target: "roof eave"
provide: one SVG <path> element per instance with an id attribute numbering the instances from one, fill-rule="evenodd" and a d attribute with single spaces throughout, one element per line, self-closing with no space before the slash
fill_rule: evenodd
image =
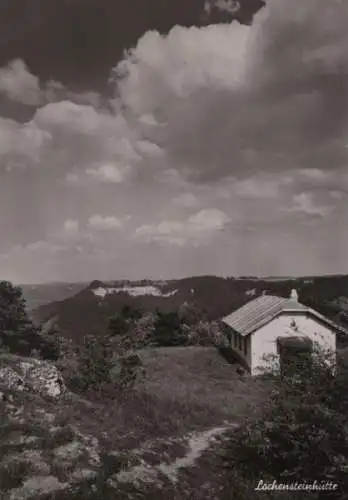
<path id="1" fill-rule="evenodd" d="M 348 336 L 348 330 L 322 315 L 313 309 L 309 308 L 299 309 L 293 309 L 287 308 L 279 311 L 271 317 L 266 318 L 265 320 L 261 322 L 251 329 L 244 332 L 238 331 L 223 320 L 221 321 L 234 331 L 240 335 L 244 337 L 252 334 L 264 326 L 280 316 L 285 313 L 295 313 L 310 314 L 319 319 L 324 323 L 329 326 L 335 331 Z"/>

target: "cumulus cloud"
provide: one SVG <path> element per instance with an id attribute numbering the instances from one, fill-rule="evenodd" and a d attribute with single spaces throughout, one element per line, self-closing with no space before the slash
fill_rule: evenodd
<path id="1" fill-rule="evenodd" d="M 319 206 L 315 204 L 313 198 L 313 193 L 303 192 L 303 193 L 297 194 L 293 196 L 293 202 L 294 202 L 293 206 L 290 210 L 295 212 L 299 212 L 305 214 L 305 215 L 325 217 L 332 211 L 332 207 L 328 206 Z"/>
<path id="2" fill-rule="evenodd" d="M 267 171 L 287 170 L 297 168 L 340 169 L 347 159 L 346 141 L 348 113 L 345 91 L 347 84 L 348 8 L 346 2 L 319 0 L 300 1 L 270 0 L 265 8 L 257 15 L 252 28 L 236 24 L 210 26 L 201 29 L 176 27 L 166 37 L 152 31 L 144 35 L 126 60 L 118 66 L 118 74 L 122 75 L 119 91 L 123 102 L 137 114 L 152 114 L 156 120 L 167 125 L 159 132 L 154 130 L 151 137 L 160 137 L 159 144 L 178 169 L 189 164 L 195 175 L 203 181 L 221 178 L 232 173 L 242 177 L 258 170 Z"/>
<path id="3" fill-rule="evenodd" d="M 50 254 L 54 255 L 58 252 L 66 251 L 66 246 L 56 244 L 48 241 L 40 240 L 29 244 L 23 247 L 17 247 L 15 248 L 18 252 L 23 253 L 29 252 L 33 254 L 46 255 Z"/>
<path id="4" fill-rule="evenodd" d="M 222 230 L 229 221 L 230 223 L 230 218 L 224 213 L 221 210 L 213 208 L 215 209 L 204 209 L 193 215 L 188 218 L 188 223 L 197 230 L 208 231 L 212 230 L 214 231 L 218 230 Z"/>
<path id="5" fill-rule="evenodd" d="M 49 145 L 52 138 L 51 134 L 46 130 L 40 129 L 36 124 L 32 122 L 21 124 L 14 120 L 0 117 L 0 166 L 3 165 L 8 171 L 17 166 L 25 167 L 29 165 L 38 165 L 43 157 L 45 150 Z"/>
<path id="6" fill-rule="evenodd" d="M 80 228 L 80 226 L 79 221 L 71 219 L 69 219 L 65 221 L 63 227 L 63 234 L 65 234 L 68 236 L 74 235 L 78 233 Z"/>
<path id="7" fill-rule="evenodd" d="M 12 100 L 35 108 L 53 102 L 68 100 L 78 104 L 91 105 L 95 108 L 99 108 L 103 106 L 103 99 L 97 92 L 91 91 L 79 92 L 74 92 L 67 88 L 59 82 L 55 81 L 48 81 L 41 85 L 38 77 L 31 72 L 22 59 L 15 59 L 6 66 L 0 69 L 0 93 L 6 96 Z"/>
<path id="8" fill-rule="evenodd" d="M 39 109 L 36 113 L 33 121 L 39 126 L 50 129 L 61 129 L 66 126 L 70 133 L 85 134 L 89 135 L 106 131 L 110 129 L 115 129 L 117 124 L 116 120 L 106 114 L 98 113 L 97 110 L 90 105 L 80 105 L 70 101 L 62 101 L 58 103 L 50 103 Z"/>
<path id="9" fill-rule="evenodd" d="M 0 93 L 4 94 L 13 100 L 31 106 L 39 106 L 42 102 L 42 94 L 39 83 L 39 79 L 30 72 L 22 60 L 15 60 L 6 67 L 0 69 Z"/>
<path id="10" fill-rule="evenodd" d="M 129 165 L 123 165 L 118 162 L 110 163 L 99 164 L 81 170 L 68 172 L 65 177 L 67 184 L 74 186 L 81 186 L 83 187 L 97 183 L 102 184 L 108 183 L 109 184 L 119 184 L 130 178 L 132 174 L 132 167 Z"/>
<path id="11" fill-rule="evenodd" d="M 138 119 L 139 123 L 140 123 L 147 126 L 158 126 L 159 124 L 154 117 L 153 114 L 149 113 L 151 114 L 147 114 L 141 115 Z"/>
<path id="12" fill-rule="evenodd" d="M 106 231 L 117 229 L 122 229 L 123 225 L 123 223 L 119 218 L 112 216 L 107 216 L 103 217 L 99 215 L 94 215 L 89 218 L 87 226 L 92 229 L 99 230 L 108 230 Z"/>
<path id="13" fill-rule="evenodd" d="M 105 164 L 95 168 L 90 168 L 86 170 L 86 175 L 99 182 L 105 182 L 118 183 L 123 182 L 132 169 L 129 165 L 121 166 L 114 164 Z"/>
<path id="14" fill-rule="evenodd" d="M 137 140 L 141 144 L 141 138 L 137 132 L 132 130 L 132 126 L 121 113 L 114 115 L 110 111 L 97 109 L 90 105 L 76 103 L 69 101 L 60 101 L 46 104 L 37 110 L 30 121 L 21 123 L 8 119 L 0 118 L 0 165 L 6 168 L 13 168 L 21 159 L 21 166 L 30 166 L 34 163 L 43 168 L 56 169 L 62 176 L 71 174 L 68 181 L 78 181 L 81 173 L 100 181 L 116 181 L 117 176 L 122 177 L 127 177 L 131 166 L 136 164 L 142 160 L 143 156 L 141 149 L 136 147 Z M 147 156 L 157 154 L 159 149 L 154 146 L 151 150 L 151 142 L 146 141 L 143 148 Z"/>
<path id="15" fill-rule="evenodd" d="M 314 168 L 306 168 L 301 170 L 300 169 L 300 174 L 309 179 L 315 181 L 324 181 L 329 177 L 330 177 L 331 173 L 320 169 Z"/>
<path id="16" fill-rule="evenodd" d="M 231 193 L 242 198 L 264 198 L 269 199 L 278 197 L 280 193 L 280 188 L 292 184 L 292 180 L 286 177 L 274 177 L 267 179 L 259 175 L 257 176 L 251 177 L 233 182 L 231 184 Z"/>
<path id="17" fill-rule="evenodd" d="M 135 144 L 136 149 L 145 156 L 152 157 L 160 157 L 164 155 L 164 153 L 163 149 L 158 146 L 158 145 L 147 140 L 140 140 L 142 141 L 137 141 Z"/>
<path id="18" fill-rule="evenodd" d="M 152 31 L 147 32 L 139 41 L 135 49 L 129 52 L 128 57 L 117 66 L 115 74 L 122 79 L 117 86 L 123 102 L 139 115 L 152 113 L 155 118 L 173 104 L 173 100 L 185 98 L 200 89 L 209 88 L 219 90 L 242 87 L 244 80 L 244 71 L 246 63 L 246 44 L 250 28 L 237 24 L 213 25 L 198 29 L 197 27 L 185 28 L 177 26 L 173 28 L 167 36 L 161 36 L 158 32 Z"/>
<path id="19" fill-rule="evenodd" d="M 135 232 L 135 238 L 149 242 L 153 241 L 161 243 L 183 246 L 187 244 L 196 246 L 210 241 L 210 238 L 218 231 L 222 231 L 231 220 L 225 213 L 220 210 L 215 208 L 204 209 L 190 216 L 185 220 L 181 221 L 177 220 L 167 220 L 154 225 L 148 224 L 143 225 L 137 228 Z"/>
<path id="20" fill-rule="evenodd" d="M 176 206 L 187 208 L 191 208 L 196 206 L 198 202 L 197 198 L 193 193 L 189 192 L 185 193 L 183 193 L 179 195 L 173 199 L 173 204 L 178 205 Z"/>
<path id="21" fill-rule="evenodd" d="M 246 258 L 246 247 L 255 248 L 266 232 L 272 243 L 268 249 L 270 262 L 280 240 L 288 234 L 301 235 L 304 253 L 310 236 L 301 229 L 302 221 L 313 220 L 332 236 L 324 238 L 328 245 L 335 240 L 335 232 L 347 219 L 343 206 L 348 187 L 348 179 L 345 173 L 348 157 L 347 139 L 348 115 L 346 93 L 348 66 L 348 8 L 346 2 L 319 0 L 269 0 L 250 28 L 236 23 L 187 28 L 176 26 L 166 36 L 153 31 L 145 33 L 116 69 L 115 94 L 107 104 L 95 93 L 75 94 L 56 82 L 49 82 L 40 90 L 36 79 L 19 63 L 0 71 L 0 91 L 13 99 L 23 99 L 39 106 L 26 123 L 0 118 L 0 168 L 7 170 L 0 192 L 0 208 L 4 214 L 9 205 L 14 218 L 40 225 L 43 233 L 67 220 L 67 227 L 56 232 L 52 243 L 83 246 L 112 238 L 113 231 L 97 231 L 97 226 L 118 226 L 112 216 L 95 216 L 94 225 L 87 222 L 92 214 L 113 214 L 132 213 L 136 219 L 136 240 L 181 246 L 180 252 L 197 245 L 210 244 L 219 253 L 215 238 L 225 238 L 225 264 Z M 237 9 L 237 2 L 215 0 L 209 3 L 219 9 Z M 15 167 L 42 166 L 31 174 L 15 171 Z M 12 202 L 8 194 L 14 185 L 19 196 Z M 8 215 L 4 227 L 14 226 L 12 215 Z M 35 241 L 46 241 L 38 229 Z M 196 210 L 195 214 L 187 216 L 187 208 Z M 199 212 L 203 206 L 216 208 Z M 19 177 L 26 178 L 19 189 Z M 130 237 L 125 231 L 122 241 Z M 232 213 L 234 224 L 228 224 Z M 9 75 L 16 81 L 10 85 Z"/>

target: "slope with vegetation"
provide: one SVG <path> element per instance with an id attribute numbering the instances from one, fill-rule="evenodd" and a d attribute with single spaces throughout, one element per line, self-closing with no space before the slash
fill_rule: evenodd
<path id="1" fill-rule="evenodd" d="M 37 308 L 31 315 L 37 324 L 50 322 L 55 324 L 63 336 L 79 341 L 86 335 L 104 335 L 108 330 L 111 317 L 121 313 L 125 306 L 149 315 L 166 314 L 177 314 L 184 307 L 190 310 L 197 320 L 212 321 L 219 319 L 263 293 L 272 294 L 288 297 L 292 288 L 297 288 L 299 295 L 299 300 L 306 305 L 310 306 L 339 323 L 347 324 L 348 276 L 313 277 L 279 280 L 271 280 L 246 277 L 237 279 L 212 276 L 201 276 L 163 282 L 151 281 L 129 282 L 124 281 L 106 282 L 95 281 L 73 296 Z M 175 322 L 174 315 L 170 320 Z"/>
<path id="2" fill-rule="evenodd" d="M 325 491 L 325 498 L 344 500 L 347 487 L 347 371 L 341 362 L 335 378 L 319 355 L 311 366 L 294 375 L 252 378 L 226 363 L 212 344 L 220 337 L 209 321 L 203 327 L 195 309 L 182 309 L 177 314 L 158 312 L 150 315 L 128 307 L 109 322 L 107 336 L 85 336 L 78 345 L 52 331 L 39 331 L 28 319 L 20 291 L 8 283 L 0 283 L 0 336 L 7 344 L 10 335 L 12 354 L 8 354 L 8 344 L 0 358 L 0 411 L 4 417 L 0 435 L 0 497 L 5 500 L 103 500 L 145 498 L 183 500 L 192 498 L 226 500 L 232 498 L 251 500 L 257 497 L 276 500 L 303 498 L 303 492 L 254 492 L 258 481 L 310 481 L 330 478 L 340 486 L 333 496 Z M 55 365 L 43 359 L 47 352 L 43 349 L 30 350 L 29 356 L 23 357 L 23 340 L 28 347 L 31 338 L 35 338 L 37 347 L 53 343 L 57 351 Z M 189 338 L 194 330 L 195 343 L 178 347 L 176 339 Z M 55 392 L 47 391 L 48 372 L 55 378 Z M 320 492 L 311 492 L 311 499 L 320 500 Z"/>
<path id="3" fill-rule="evenodd" d="M 52 302 L 61 300 L 74 295 L 86 287 L 89 283 L 56 283 L 52 283 L 30 284 L 20 285 L 25 299 L 28 311 L 31 311 L 45 304 L 48 304 Z"/>

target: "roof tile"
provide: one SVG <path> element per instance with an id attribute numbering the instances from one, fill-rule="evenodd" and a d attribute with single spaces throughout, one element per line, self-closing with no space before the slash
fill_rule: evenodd
<path id="1" fill-rule="evenodd" d="M 271 320 L 284 310 L 307 310 L 307 307 L 292 299 L 268 295 L 263 295 L 250 301 L 240 308 L 221 320 L 230 327 L 242 335 L 247 335 L 256 330 L 264 324 Z"/>

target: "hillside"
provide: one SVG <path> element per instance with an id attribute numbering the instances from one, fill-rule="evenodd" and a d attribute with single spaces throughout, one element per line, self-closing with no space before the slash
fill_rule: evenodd
<path id="1" fill-rule="evenodd" d="M 82 289 L 86 287 L 86 283 L 45 283 L 41 284 L 36 284 L 28 285 L 30 284 L 20 285 L 23 292 L 23 295 L 26 301 L 28 311 L 34 310 L 42 305 L 61 300 L 74 295 Z"/>
<path id="2" fill-rule="evenodd" d="M 32 359 L 5 355 L 0 356 L 0 409 L 5 418 L 1 433 L 0 472 L 1 476 L 0 497 L 5 500 L 81 500 L 122 499 L 131 498 L 211 499 L 210 492 L 216 489 L 216 498 L 224 498 L 219 492 L 225 482 L 215 473 L 221 466 L 219 454 L 212 450 L 216 439 L 255 409 L 260 408 L 269 395 L 270 386 L 266 382 L 238 376 L 233 367 L 222 360 L 215 349 L 207 348 L 181 349 L 168 349 L 144 350 L 140 353 L 146 374 L 124 400 L 116 395 L 96 402 L 83 399 L 74 394 L 63 384 L 53 398 L 52 394 L 42 390 L 47 374 L 43 369 L 44 363 Z M 31 366 L 39 367 L 32 378 L 22 375 L 28 390 L 22 391 L 19 383 L 20 375 Z M 207 463 L 201 461 L 206 452 L 210 457 Z M 49 370 L 55 375 L 56 370 L 52 365 Z"/>
<path id="3" fill-rule="evenodd" d="M 338 322 L 347 322 L 346 315 L 348 291 L 348 275 L 341 276 L 307 277 L 279 280 L 273 279 L 261 279 L 249 277 L 235 278 L 224 278 L 213 276 L 201 276 L 165 281 L 115 281 L 105 282 L 95 281 L 72 296 L 43 305 L 32 311 L 32 318 L 39 323 L 55 323 L 63 336 L 77 340 L 88 334 L 101 334 L 105 332 L 110 317 L 127 305 L 145 312 L 175 312 L 183 304 L 192 304 L 209 320 L 219 319 L 262 293 L 273 294 L 288 297 L 292 288 L 297 288 L 299 295 L 299 300 Z"/>

